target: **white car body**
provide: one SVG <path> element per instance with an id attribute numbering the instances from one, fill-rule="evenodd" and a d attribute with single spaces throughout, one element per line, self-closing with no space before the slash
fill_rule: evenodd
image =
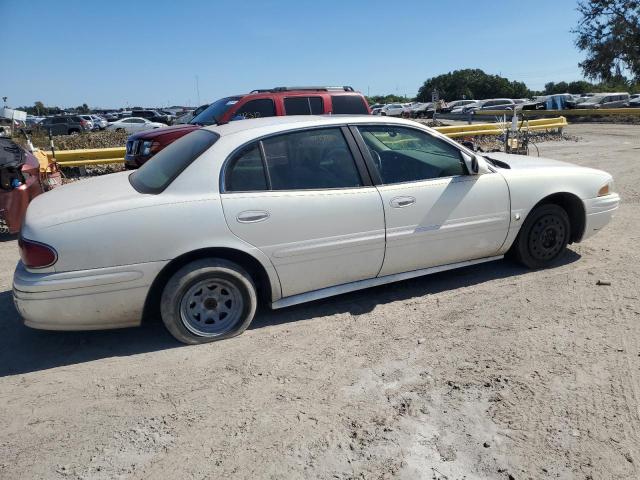
<path id="1" fill-rule="evenodd" d="M 543 200 L 561 195 L 576 206 L 576 228 L 571 241 L 584 241 L 607 224 L 618 206 L 619 198 L 614 192 L 598 197 L 601 188 L 613 180 L 608 173 L 548 159 L 493 153 L 491 162 L 429 128 L 408 120 L 364 116 L 342 117 L 268 117 L 206 128 L 221 137 L 182 171 L 160 194 L 139 193 L 132 185 L 127 171 L 72 183 L 36 197 L 29 205 L 21 237 L 54 247 L 58 260 L 50 267 L 29 270 L 20 262 L 15 271 L 13 288 L 15 303 L 28 327 L 64 330 L 116 328 L 139 325 L 147 302 L 162 284 L 164 271 L 188 257 L 231 253 L 256 263 L 264 274 L 263 288 L 273 309 L 389 282 L 501 258 L 509 250 L 529 212 Z M 346 139 L 357 126 L 401 126 L 439 139 L 459 151 L 459 163 L 472 173 L 401 183 L 382 184 L 373 180 L 359 187 L 297 190 L 226 192 L 223 187 L 226 161 L 251 141 L 293 131 L 339 127 Z"/>
<path id="2" fill-rule="evenodd" d="M 105 128 L 108 130 L 123 130 L 129 133 L 136 133 L 142 131 L 164 127 L 168 125 L 157 122 L 153 122 L 141 117 L 127 117 L 111 123 Z"/>
<path id="3" fill-rule="evenodd" d="M 405 110 L 405 108 L 402 104 L 398 103 L 394 103 L 386 105 L 380 109 L 378 115 L 385 116 L 401 116 Z"/>

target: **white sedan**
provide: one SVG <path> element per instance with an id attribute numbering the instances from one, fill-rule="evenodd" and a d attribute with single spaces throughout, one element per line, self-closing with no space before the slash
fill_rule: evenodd
<path id="1" fill-rule="evenodd" d="M 144 315 L 160 315 L 169 331 L 181 342 L 198 343 L 231 337 L 248 328 L 260 301 L 277 308 L 450 269 L 497 260 L 509 253 L 530 269 L 550 266 L 562 256 L 568 243 L 584 241 L 607 225 L 620 202 L 609 173 L 548 159 L 494 153 L 479 155 L 433 130 L 412 121 L 377 117 L 325 117 L 305 116 L 255 119 L 198 129 L 173 142 L 135 172 L 123 172 L 75 182 L 36 197 L 29 206 L 19 242 L 22 259 L 14 273 L 13 296 L 26 325 L 36 328 L 66 330 L 115 328 L 139 325 Z"/>
<path id="2" fill-rule="evenodd" d="M 168 126 L 158 122 L 152 122 L 147 119 L 140 117 L 127 117 L 114 122 L 109 123 L 105 129 L 115 131 L 125 131 L 128 133 L 134 133 L 142 131 L 164 127 Z"/>

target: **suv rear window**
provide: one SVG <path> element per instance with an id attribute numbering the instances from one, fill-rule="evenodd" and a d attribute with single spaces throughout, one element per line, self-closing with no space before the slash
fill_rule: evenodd
<path id="1" fill-rule="evenodd" d="M 204 129 L 200 129 L 186 135 L 172 143 L 155 155 L 152 160 L 147 162 L 129 176 L 130 183 L 139 193 L 156 194 L 161 192 L 168 187 L 175 178 L 197 158 L 216 142 L 220 136 L 215 133 Z"/>
<path id="2" fill-rule="evenodd" d="M 357 95 L 332 95 L 331 97 L 333 106 L 332 111 L 333 114 L 369 114 L 369 112 L 363 98 Z"/>

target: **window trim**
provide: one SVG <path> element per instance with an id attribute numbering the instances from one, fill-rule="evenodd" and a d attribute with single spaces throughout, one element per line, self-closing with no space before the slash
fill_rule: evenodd
<path id="1" fill-rule="evenodd" d="M 221 167 L 219 175 L 219 194 L 264 193 L 299 192 L 325 191 L 348 190 L 358 188 L 369 188 L 375 185 L 370 176 L 366 163 L 349 127 L 344 124 L 337 124 L 308 127 L 301 127 L 264 135 L 257 137 L 242 144 L 234 149 L 225 159 Z M 317 130 L 332 129 L 330 128 L 340 129 L 355 163 L 362 185 L 355 187 L 335 187 L 304 189 L 285 189 L 273 190 L 271 187 L 271 181 L 266 162 L 266 156 L 264 150 L 263 141 L 273 137 L 294 133 Z M 226 173 L 229 166 L 235 155 L 252 143 L 258 143 L 265 173 L 268 179 L 268 190 L 232 191 L 226 191 Z"/>
<path id="2" fill-rule="evenodd" d="M 470 176 L 469 170 L 462 154 L 467 153 L 464 148 L 448 138 L 442 138 L 427 131 L 408 125 L 401 125 L 393 123 L 385 123 L 374 122 L 366 123 L 348 124 L 350 129 L 365 161 L 367 168 L 375 186 L 388 186 L 413 184 L 431 181 Z M 367 145 L 359 131 L 358 127 L 366 127 L 369 126 L 383 126 L 410 129 L 428 135 L 435 139 L 442 141 L 452 146 L 459 152 L 465 173 L 461 175 L 455 175 L 423 179 L 412 180 L 404 182 L 384 183 Z"/>

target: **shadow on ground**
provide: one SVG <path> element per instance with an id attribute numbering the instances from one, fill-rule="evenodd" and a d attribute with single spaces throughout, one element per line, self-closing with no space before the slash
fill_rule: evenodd
<path id="1" fill-rule="evenodd" d="M 183 346 L 169 335 L 160 321 L 149 322 L 139 328 L 103 331 L 73 332 L 62 332 L 34 330 L 23 326 L 13 304 L 11 291 L 0 292 L 0 377 L 31 372 L 117 356 L 125 356 L 179 347 Z M 254 329 L 348 312 L 353 315 L 362 315 L 371 311 L 378 305 L 475 285 L 492 280 L 522 275 L 529 271 L 507 260 L 473 266 L 368 289 L 310 303 L 273 311 L 263 308 L 249 328 Z M 576 253 L 570 250 L 563 258 L 561 265 L 573 263 L 581 257 Z"/>

